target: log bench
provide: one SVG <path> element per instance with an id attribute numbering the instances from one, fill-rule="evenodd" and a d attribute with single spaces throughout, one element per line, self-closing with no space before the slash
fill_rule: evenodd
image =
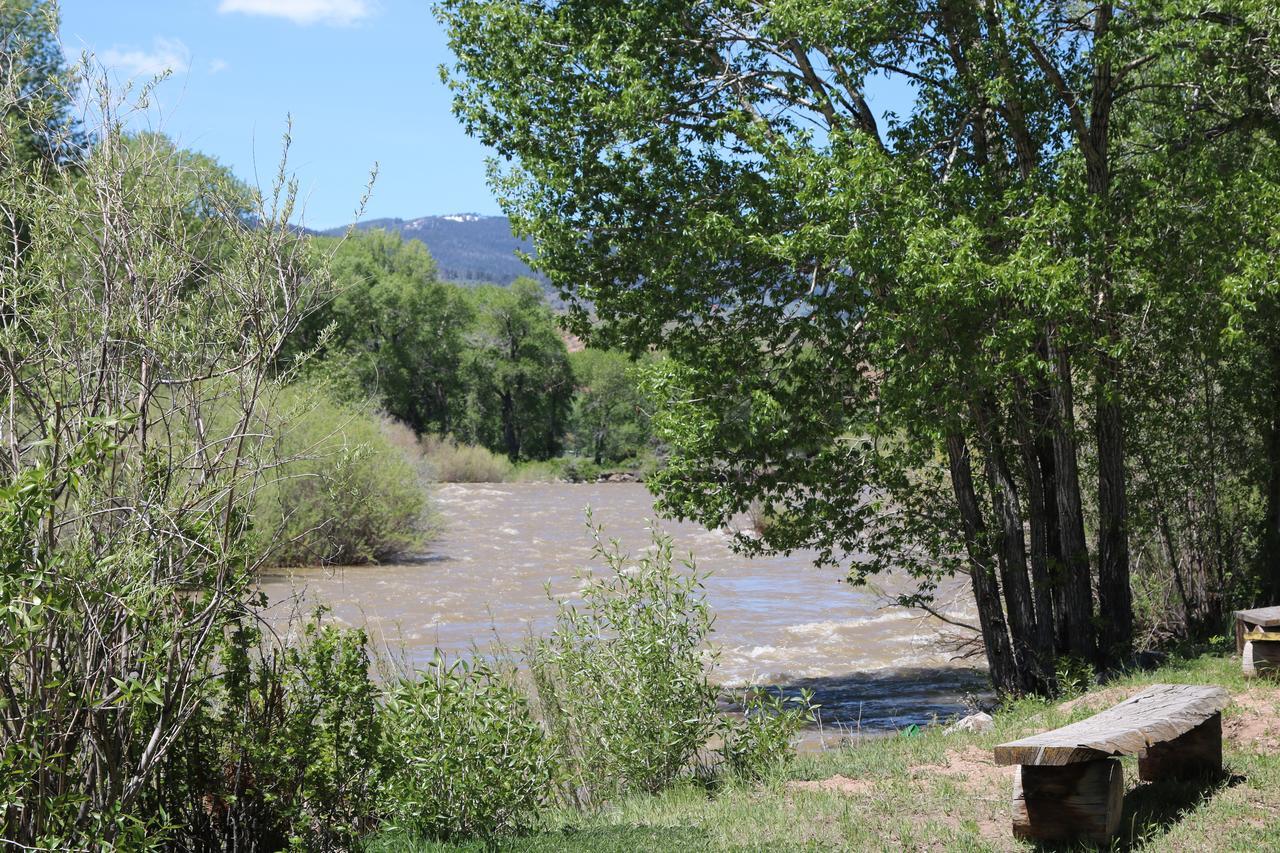
<path id="1" fill-rule="evenodd" d="M 1229 694 L 1221 687 L 1186 685 L 1156 685 L 1106 710 L 1080 722 L 995 747 L 995 762 L 999 765 L 1016 765 L 1013 778 L 1012 822 L 1014 835 L 1027 840 L 1062 841 L 1082 838 L 1105 844 L 1117 830 L 1123 806 L 1124 786 L 1121 764 L 1114 756 L 1137 755 L 1139 778 L 1145 781 L 1195 777 L 1222 771 L 1221 711 L 1229 701 Z"/>
<path id="2" fill-rule="evenodd" d="M 1243 673 L 1247 676 L 1274 674 L 1280 673 L 1280 607 L 1269 607 L 1235 612 L 1237 653 L 1241 655 Z"/>

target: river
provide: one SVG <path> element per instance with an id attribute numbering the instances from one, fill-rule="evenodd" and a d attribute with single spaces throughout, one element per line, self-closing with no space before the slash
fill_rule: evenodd
<path id="1" fill-rule="evenodd" d="M 572 595 L 578 584 L 576 572 L 594 565 L 583 511 L 590 506 L 595 522 L 633 554 L 650 545 L 649 521 L 654 515 L 651 497 L 640 484 L 443 484 L 433 495 L 445 529 L 423 556 L 399 563 L 337 569 L 304 569 L 263 576 L 262 585 L 280 622 L 300 598 L 306 607 L 323 601 L 339 623 L 365 626 L 380 650 L 412 663 L 429 659 L 437 647 L 449 654 L 466 654 L 492 647 L 496 638 L 511 646 L 547 627 L 556 608 L 546 595 Z M 891 577 L 877 579 L 879 591 L 843 583 L 840 571 L 815 569 L 806 553 L 747 559 L 730 549 L 730 534 L 689 523 L 661 521 L 657 525 L 673 538 L 677 555 L 692 553 L 699 570 L 710 573 L 705 590 L 716 617 L 713 643 L 718 652 L 714 678 L 727 685 L 764 682 L 792 690 L 808 687 L 821 705 L 822 726 L 808 740 L 826 744 L 847 733 L 873 734 L 963 713 L 967 696 L 987 696 L 983 672 L 954 662 L 940 641 L 941 622 L 885 603 L 907 580 Z M 958 583 L 944 585 L 950 615 L 971 620 L 972 605 Z"/>

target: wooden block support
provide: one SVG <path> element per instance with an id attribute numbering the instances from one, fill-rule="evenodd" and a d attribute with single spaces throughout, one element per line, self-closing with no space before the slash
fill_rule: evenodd
<path id="1" fill-rule="evenodd" d="M 1245 641 L 1242 657 L 1242 666 L 1244 674 L 1248 677 L 1263 676 L 1275 676 L 1280 675 L 1280 643 Z"/>
<path id="2" fill-rule="evenodd" d="M 1059 766 L 1017 766 L 1014 770 L 1012 809 L 1012 824 L 1015 837 L 1034 841 L 1063 841 L 1084 839 L 1105 844 L 1118 829 L 1123 806 L 1124 787 L 1122 766 L 1117 759 L 1103 759 Z"/>
<path id="3" fill-rule="evenodd" d="M 1140 754 L 1138 760 L 1139 778 L 1144 781 L 1156 781 L 1168 779 L 1192 779 L 1218 774 L 1222 769 L 1222 736 L 1221 713 L 1216 713 L 1197 727 L 1172 740 L 1153 744 Z"/>

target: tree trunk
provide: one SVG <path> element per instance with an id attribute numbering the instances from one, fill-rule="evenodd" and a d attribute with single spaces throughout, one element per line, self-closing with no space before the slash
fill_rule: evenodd
<path id="1" fill-rule="evenodd" d="M 1027 512 L 1030 541 L 1029 557 L 1036 621 L 1035 645 L 1039 659 L 1044 662 L 1046 674 L 1052 679 L 1052 662 L 1056 654 L 1055 631 L 1055 616 L 1053 600 L 1054 584 L 1050 567 L 1050 517 L 1056 517 L 1056 508 L 1050 505 L 1051 496 L 1046 494 L 1044 479 L 1037 450 L 1037 438 L 1028 424 L 1027 417 L 1035 418 L 1036 412 L 1026 393 L 1021 391 L 1018 396 L 1020 411 L 1015 414 L 1014 423 L 1027 486 Z"/>
<path id="2" fill-rule="evenodd" d="M 1099 523 L 1098 562 L 1099 609 L 1102 623 L 1099 663 L 1105 666 L 1126 660 L 1132 644 L 1132 606 L 1130 589 L 1123 414 L 1120 400 L 1121 366 L 1111 352 L 1117 340 L 1110 250 L 1112 246 L 1109 144 L 1109 117 L 1115 99 L 1114 80 L 1109 52 L 1099 50 L 1093 72 L 1087 140 L 1082 147 L 1085 155 L 1087 190 L 1096 201 L 1089 243 L 1088 270 L 1097 312 L 1102 349 L 1095 377 L 1097 387 L 1096 430 L 1098 465 L 1098 501 Z M 1095 8 L 1093 25 L 1095 42 L 1106 38 L 1113 15 L 1113 6 L 1105 1 Z"/>
<path id="3" fill-rule="evenodd" d="M 519 460 L 520 443 L 515 424 L 515 410 L 513 396 L 509 393 L 502 393 L 501 398 L 501 418 L 503 429 L 504 444 L 509 458 L 513 463 Z"/>
<path id="4" fill-rule="evenodd" d="M 1066 600 L 1066 575 L 1057 502 L 1058 479 L 1054 457 L 1052 395 L 1050 386 L 1047 382 L 1032 392 L 1032 409 L 1035 420 L 1035 452 L 1043 490 L 1044 514 L 1047 545 L 1047 563 L 1053 612 L 1053 631 L 1055 650 L 1058 654 L 1067 654 L 1070 650 Z"/>
<path id="5" fill-rule="evenodd" d="M 1013 657 L 985 525 L 974 487 L 969 451 L 963 437 L 953 433 L 946 438 L 951 479 L 961 519 L 970 568 L 970 576 L 992 682 L 1001 694 L 1015 694 L 1019 692 L 1019 678 Z"/>
<path id="6" fill-rule="evenodd" d="M 1270 349 L 1272 376 L 1269 392 L 1270 404 L 1265 433 L 1266 497 L 1262 558 L 1258 573 L 1261 588 L 1265 597 L 1263 605 L 1280 604 L 1280 345 L 1273 345 Z"/>
<path id="7" fill-rule="evenodd" d="M 1053 464 L 1056 475 L 1056 495 L 1064 579 L 1063 607 L 1067 633 L 1068 652 L 1082 659 L 1091 660 L 1095 657 L 1095 643 L 1089 557 L 1084 525 L 1076 450 L 1071 369 L 1067 355 L 1050 334 L 1049 349 L 1055 372 L 1055 381 L 1051 384 Z"/>
<path id="8" fill-rule="evenodd" d="M 1003 443 L 998 436 L 994 407 L 989 401 L 984 405 L 974 405 L 974 417 L 984 444 L 983 462 L 998 527 L 994 537 L 1006 607 L 1012 650 L 1021 688 L 1028 692 L 1047 693 L 1052 656 L 1048 649 L 1039 647 L 1037 627 L 1028 572 L 1023 520 L 1017 486 L 1010 471 Z"/>
<path id="9" fill-rule="evenodd" d="M 1129 562 L 1127 520 L 1127 500 L 1125 483 L 1123 422 L 1120 403 L 1114 396 L 1115 384 L 1114 367 L 1103 368 L 1107 380 L 1106 385 L 1100 388 L 1096 414 L 1096 426 L 1098 465 L 1098 500 L 1099 518 L 1098 551 L 1099 562 L 1098 579 L 1099 610 L 1102 624 L 1100 662 L 1106 665 L 1122 662 L 1128 657 L 1132 643 L 1132 606 L 1129 579 Z"/>

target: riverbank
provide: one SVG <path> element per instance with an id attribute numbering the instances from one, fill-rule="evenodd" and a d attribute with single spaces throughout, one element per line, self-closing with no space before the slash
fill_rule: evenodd
<path id="1" fill-rule="evenodd" d="M 940 725 L 798 757 L 791 766 L 763 785 L 732 785 L 712 791 L 690 784 L 661 795 L 632 797 L 590 816 L 565 812 L 552 819 L 541 833 L 507 842 L 500 849 L 528 851 L 626 851 L 798 849 L 895 850 L 1033 850 L 1013 840 L 1009 823 L 1010 769 L 993 766 L 993 745 L 1090 716 L 1153 683 L 1200 683 L 1227 686 L 1234 700 L 1224 713 L 1224 778 L 1208 786 L 1139 783 L 1134 758 L 1123 759 L 1127 791 L 1118 848 L 1158 851 L 1280 850 L 1280 685 L 1244 681 L 1237 659 L 1224 648 L 1128 676 L 1064 702 L 1020 701 L 997 710 L 993 730 L 983 733 L 949 733 Z M 481 850 L 483 846 L 416 845 L 385 835 L 373 843 L 372 850 Z"/>

